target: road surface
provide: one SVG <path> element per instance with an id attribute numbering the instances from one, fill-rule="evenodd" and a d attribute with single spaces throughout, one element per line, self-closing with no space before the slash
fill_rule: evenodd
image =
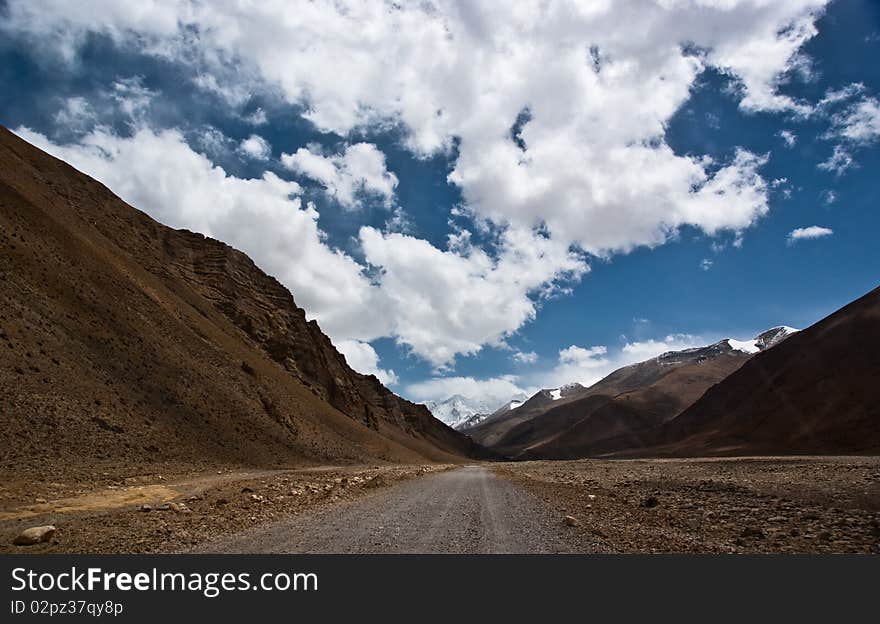
<path id="1" fill-rule="evenodd" d="M 516 485 L 479 466 L 470 466 L 400 483 L 353 502 L 335 505 L 242 532 L 201 546 L 200 552 L 233 553 L 557 553 L 591 552 L 591 544 L 577 527 L 564 526 L 562 513 L 547 508 L 544 503 Z"/>

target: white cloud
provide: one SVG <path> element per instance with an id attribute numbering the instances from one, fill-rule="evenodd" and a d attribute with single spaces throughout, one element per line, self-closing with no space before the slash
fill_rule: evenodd
<path id="1" fill-rule="evenodd" d="M 516 362 L 522 364 L 534 364 L 538 359 L 538 354 L 535 352 L 521 352 L 517 351 L 512 355 L 512 359 Z"/>
<path id="2" fill-rule="evenodd" d="M 253 134 L 239 144 L 239 151 L 246 156 L 252 159 L 263 161 L 268 160 L 271 155 L 271 145 L 263 137 Z"/>
<path id="3" fill-rule="evenodd" d="M 262 108 L 258 108 L 250 114 L 243 117 L 244 120 L 252 125 L 256 126 L 260 126 L 265 124 L 269 121 L 266 112 Z"/>
<path id="4" fill-rule="evenodd" d="M 514 395 L 524 392 L 513 376 L 504 376 L 485 379 L 476 379 L 472 377 L 457 376 L 435 378 L 407 385 L 404 389 L 405 394 L 413 400 L 418 402 L 441 401 L 457 394 L 467 398 L 478 399 L 484 399 L 486 403 L 500 405 Z"/>
<path id="5" fill-rule="evenodd" d="M 787 129 L 783 129 L 778 132 L 778 136 L 782 139 L 786 146 L 790 148 L 796 144 L 797 140 L 797 135 L 793 132 Z"/>
<path id="6" fill-rule="evenodd" d="M 576 382 L 586 386 L 590 386 L 619 368 L 655 357 L 667 351 L 680 350 L 705 344 L 700 337 L 684 334 L 673 334 L 660 340 L 652 339 L 644 341 L 627 342 L 623 347 L 610 354 L 606 346 L 581 347 L 574 345 L 560 351 L 557 364 L 552 369 L 536 374 L 526 381 L 541 387 L 557 387 L 565 383 Z"/>
<path id="7" fill-rule="evenodd" d="M 242 179 L 234 177 L 188 146 L 180 132 L 171 130 L 156 133 L 148 129 L 140 129 L 127 139 L 100 128 L 86 135 L 77 143 L 61 146 L 25 128 L 18 128 L 16 134 L 101 181 L 128 202 L 171 227 L 191 229 L 222 240 L 244 251 L 265 271 L 275 276 L 293 292 L 297 302 L 335 339 L 355 338 L 369 340 L 387 334 L 389 329 L 379 295 L 352 258 L 327 246 L 317 224 L 318 214 L 313 206 L 303 204 L 298 195 L 301 190 L 297 183 L 283 180 L 270 172 L 257 179 Z"/>
<path id="8" fill-rule="evenodd" d="M 834 146 L 833 152 L 826 161 L 821 162 L 817 166 L 819 169 L 834 173 L 838 177 L 851 168 L 858 167 L 849 151 L 841 145 Z"/>
<path id="9" fill-rule="evenodd" d="M 800 240 L 804 240 L 820 238 L 829 236 L 833 234 L 833 229 L 815 225 L 807 227 L 797 228 L 793 230 L 788 234 L 787 239 L 789 245 L 793 244 Z"/>
<path id="10" fill-rule="evenodd" d="M 678 351 L 704 345 L 707 343 L 700 337 L 688 334 L 671 334 L 660 340 L 652 339 L 645 341 L 627 342 L 622 349 L 622 355 L 619 361 L 627 363 L 621 365 L 626 365 L 647 360 L 669 351 Z"/>
<path id="11" fill-rule="evenodd" d="M 516 394 L 523 393 L 530 396 L 542 388 L 555 388 L 567 383 L 576 382 L 588 387 L 619 368 L 650 359 L 668 351 L 687 349 L 705 344 L 704 339 L 686 334 L 674 334 L 658 340 L 629 342 L 611 354 L 605 346 L 584 347 L 573 345 L 560 350 L 556 364 L 551 368 L 519 375 L 505 375 L 480 379 L 460 376 L 436 377 L 425 381 L 407 385 L 403 390 L 406 395 L 416 401 L 443 400 L 455 393 L 471 399 L 488 399 L 490 403 L 502 404 Z"/>
<path id="12" fill-rule="evenodd" d="M 398 383 L 398 377 L 392 369 L 380 369 L 379 364 L 379 358 L 374 348 L 368 343 L 356 340 L 344 340 L 334 343 L 337 349 L 344 355 L 349 366 L 360 373 L 375 375 L 384 385 L 392 385 Z"/>
<path id="13" fill-rule="evenodd" d="M 799 50 L 812 35 L 826 0 L 684 0 L 595 2 L 405 3 L 328 1 L 292 3 L 280 0 L 244 4 L 230 0 L 141 3 L 136 10 L 113 0 L 85 0 L 81 2 L 8 0 L 2 30 L 59 51 L 68 64 L 90 32 L 105 34 L 122 46 L 193 67 L 197 83 L 239 109 L 258 88 L 298 105 L 317 128 L 350 140 L 376 129 L 399 131 L 404 145 L 419 157 L 443 152 L 455 158 L 449 177 L 465 197 L 463 211 L 492 233 L 492 248 L 476 249 L 464 238 L 441 249 L 412 236 L 362 228 L 359 241 L 379 283 L 370 283 L 358 262 L 325 246 L 314 209 L 288 196 L 289 183 L 269 174 L 258 180 L 238 180 L 187 153 L 179 138 L 141 132 L 133 143 L 96 130 L 66 156 L 94 168 L 111 188 L 166 222 L 211 232 L 243 249 L 282 280 L 334 339 L 368 340 L 389 335 L 438 367 L 451 364 L 457 355 L 477 353 L 484 345 L 499 345 L 535 316 L 537 301 L 589 270 L 579 249 L 602 257 L 665 243 L 685 224 L 712 234 L 746 230 L 768 211 L 768 186 L 759 173 L 767 158 L 740 148 L 718 163 L 705 156 L 676 154 L 665 141 L 666 127 L 708 67 L 721 71 L 739 86 L 741 109 L 807 113 L 808 106 L 778 92 L 778 86 L 808 66 Z M 319 183 L 344 206 L 354 208 L 365 191 L 392 206 L 398 181 L 374 144 L 357 142 L 336 155 L 305 148 L 283 156 L 284 165 Z M 231 197 L 203 188 L 204 199 L 174 183 L 178 157 L 199 183 L 218 182 L 234 191 Z M 136 145 L 169 144 L 173 157 L 140 163 Z M 271 200 L 264 209 L 244 188 Z M 509 134 L 518 117 L 522 121 L 517 142 Z M 259 234 L 278 242 L 262 250 Z M 125 94 L 136 113 L 138 93 Z M 216 196 L 220 209 L 207 210 Z"/>
<path id="14" fill-rule="evenodd" d="M 548 284 L 562 278 L 577 279 L 588 270 L 586 264 L 567 248 L 547 238 L 525 231 L 509 229 L 502 234 L 498 257 L 494 259 L 481 249 L 470 246 L 444 251 L 421 239 L 397 233 L 383 233 L 369 226 L 360 229 L 360 240 L 367 263 L 381 270 L 377 282 L 395 311 L 392 330 L 397 339 L 437 367 L 449 364 L 457 354 L 476 354 L 486 344 L 501 346 L 504 340 L 537 314 L 534 296 L 548 291 Z"/>
<path id="15" fill-rule="evenodd" d="M 825 205 L 831 205 L 837 201 L 837 193 L 833 190 L 829 189 L 821 192 L 820 194 L 822 201 Z"/>
<path id="16" fill-rule="evenodd" d="M 714 263 L 714 261 L 708 258 L 705 258 L 700 261 L 699 266 L 701 270 L 706 271 L 710 270 Z"/>
<path id="17" fill-rule="evenodd" d="M 799 48 L 816 33 L 814 24 L 826 0 L 735 0 L 688 2 L 521 2 L 514 8 L 491 4 L 455 3 L 315 2 L 295 6 L 279 0 L 244 6 L 236 2 L 147 4 L 132 12 L 109 0 L 94 0 L 73 6 L 58 0 L 38 9 L 24 1 L 9 1 L 7 28 L 70 48 L 89 31 L 99 31 L 126 45 L 137 45 L 150 53 L 197 64 L 220 87 L 260 81 L 306 109 L 304 115 L 320 129 L 345 135 L 373 124 L 395 124 L 404 130 L 406 145 L 421 155 L 447 149 L 455 142 L 459 156 L 449 180 L 459 185 L 476 214 L 497 224 L 531 228 L 545 220 L 553 236 L 594 253 L 606 254 L 664 242 L 681 225 L 689 224 L 709 232 L 747 227 L 767 211 L 765 189 L 757 170 L 762 161 L 743 151 L 713 176 L 708 160 L 674 154 L 663 139 L 667 122 L 688 97 L 702 70 L 712 66 L 739 82 L 743 109 L 803 112 L 804 104 L 778 93 L 777 86 L 806 65 Z M 510 126 L 525 108 L 531 113 L 521 132 L 525 153 L 509 137 Z M 345 185 L 327 185 L 348 200 Z M 230 59 L 235 59 L 237 72 L 230 75 Z"/>
<path id="18" fill-rule="evenodd" d="M 361 206 L 360 194 L 370 194 L 380 197 L 387 206 L 392 204 L 398 181 L 396 175 L 386 169 L 385 155 L 374 145 L 369 143 L 357 143 L 346 147 L 342 154 L 325 156 L 318 152 L 318 147 L 300 148 L 293 154 L 282 154 L 281 161 L 285 167 L 301 175 L 316 181 L 323 185 L 327 193 L 344 207 L 354 209 Z"/>
<path id="19" fill-rule="evenodd" d="M 86 99 L 82 97 L 71 97 L 64 100 L 63 106 L 54 116 L 55 125 L 67 130 L 84 130 L 94 122 L 96 114 Z"/>
<path id="20" fill-rule="evenodd" d="M 857 144 L 867 144 L 872 143 L 880 139 L 880 100 L 872 97 L 867 97 L 849 107 L 843 112 L 833 117 L 830 135 Z"/>

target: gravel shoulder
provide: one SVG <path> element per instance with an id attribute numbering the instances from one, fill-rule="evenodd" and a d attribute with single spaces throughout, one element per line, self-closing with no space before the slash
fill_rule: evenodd
<path id="1" fill-rule="evenodd" d="M 397 553 L 596 553 L 596 542 L 579 527 L 566 526 L 561 515 L 514 483 L 498 476 L 485 466 L 469 466 L 405 482 L 353 502 L 325 508 L 246 531 L 199 547 L 198 552 L 227 553 L 341 553 L 346 554 Z"/>
<path id="2" fill-rule="evenodd" d="M 450 469 L 455 465 L 429 464 L 423 465 L 348 466 L 324 466 L 267 471 L 229 469 L 180 475 L 147 475 L 117 479 L 110 482 L 33 483 L 30 488 L 21 487 L 0 491 L 0 553 L 171 553 L 187 551 L 207 541 L 324 507 L 331 507 L 367 496 L 397 483 Z M 24 547 L 14 545 L 13 540 L 27 527 L 53 525 L 58 529 L 48 541 Z"/>

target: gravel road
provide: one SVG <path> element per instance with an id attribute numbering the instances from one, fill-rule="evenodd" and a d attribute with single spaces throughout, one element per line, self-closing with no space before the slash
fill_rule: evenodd
<path id="1" fill-rule="evenodd" d="M 282 521 L 252 529 L 202 545 L 200 552 L 229 553 L 558 553 L 591 552 L 593 545 L 583 537 L 578 528 L 563 525 L 561 513 L 553 511 L 523 488 L 500 477 L 481 466 L 468 466 L 462 468 L 405 482 L 380 490 L 366 498 L 287 518 Z"/>

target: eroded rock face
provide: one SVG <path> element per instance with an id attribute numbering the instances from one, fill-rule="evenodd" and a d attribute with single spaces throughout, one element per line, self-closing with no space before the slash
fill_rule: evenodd
<path id="1" fill-rule="evenodd" d="M 470 443 L 434 418 L 424 406 L 412 403 L 392 393 L 374 375 L 363 375 L 352 370 L 314 320 L 308 321 L 303 309 L 298 307 L 289 291 L 274 278 L 264 273 L 244 254 L 218 241 L 190 231 L 165 231 L 164 250 L 173 261 L 167 265 L 167 271 L 185 280 L 190 287 L 197 290 L 224 314 L 262 350 L 305 384 L 317 395 L 353 419 L 375 430 L 383 421 L 410 434 L 438 436 L 464 450 Z"/>
<path id="2" fill-rule="evenodd" d="M 114 196 L 107 188 L 0 127 L 0 322 L 0 394 L 3 398 L 0 427 L 13 443 L 0 451 L 0 475 L 89 478 L 99 465 L 102 472 L 133 474 L 225 465 L 272 466 L 301 462 L 396 462 L 447 461 L 472 452 L 474 443 L 435 420 L 425 409 L 395 396 L 375 379 L 354 373 L 315 322 L 308 322 L 290 293 L 240 251 L 201 235 L 168 228 Z"/>

